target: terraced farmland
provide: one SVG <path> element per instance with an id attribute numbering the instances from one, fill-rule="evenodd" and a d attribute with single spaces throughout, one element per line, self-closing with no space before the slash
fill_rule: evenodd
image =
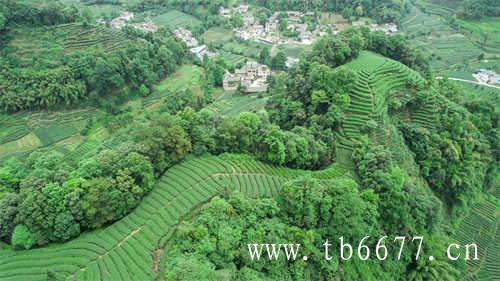
<path id="1" fill-rule="evenodd" d="M 62 53 L 69 53 L 89 48 L 99 48 L 106 52 L 112 51 L 122 47 L 131 40 L 131 37 L 118 30 L 115 30 L 101 25 L 85 26 L 81 23 L 71 23 L 48 27 L 43 29 L 39 28 L 25 27 L 12 29 L 13 39 L 7 44 L 14 51 L 9 54 L 17 58 L 24 65 L 28 66 L 33 64 L 33 60 L 45 60 L 52 65 L 58 65 Z"/>
<path id="2" fill-rule="evenodd" d="M 56 28 L 63 29 L 66 34 L 62 35 L 64 47 L 67 51 L 73 51 L 96 46 L 103 48 L 107 52 L 117 49 L 125 45 L 126 41 L 131 39 L 132 37 L 116 29 L 111 29 L 101 25 L 93 26 L 91 29 L 80 24 L 68 24 L 66 25 L 61 25 Z"/>
<path id="3" fill-rule="evenodd" d="M 432 57 L 431 64 L 439 70 L 451 67 L 455 65 L 462 65 L 466 62 L 477 59 L 483 51 L 472 41 L 464 35 L 449 26 L 444 19 L 437 15 L 433 14 L 425 14 L 415 6 L 411 13 L 406 20 L 403 20 L 402 28 L 409 37 L 411 42 L 428 55 Z"/>
<path id="4" fill-rule="evenodd" d="M 86 109 L 73 110 L 58 112 L 51 112 L 43 111 L 35 113 L 20 113 L 12 116 L 6 115 L 0 115 L 0 157 L 8 157 L 18 155 L 22 155 L 36 149 L 52 145 L 66 139 L 70 140 L 80 132 L 91 118 L 97 118 L 102 113 L 95 109 L 88 108 Z"/>
<path id="5" fill-rule="evenodd" d="M 355 71 L 358 75 L 356 83 L 350 94 L 350 103 L 347 111 L 347 115 L 342 125 L 342 137 L 341 148 L 350 150 L 352 147 L 352 143 L 359 139 L 362 134 L 362 129 L 368 121 L 372 120 L 380 124 L 387 124 L 387 98 L 391 96 L 395 90 L 404 88 L 408 79 L 412 79 L 418 83 L 423 83 L 423 79 L 419 74 L 400 63 L 369 52 L 362 52 L 358 58 L 342 67 L 347 67 Z M 381 140 L 387 136 L 380 136 Z"/>
<path id="6" fill-rule="evenodd" d="M 226 190 L 237 190 L 249 196 L 272 196 L 277 194 L 281 185 L 288 180 L 306 173 L 311 173 L 324 181 L 340 181 L 355 184 L 353 180 L 346 176 L 345 170 L 335 166 L 325 172 L 310 172 L 271 166 L 251 159 L 238 156 L 226 155 L 221 157 L 208 156 L 187 160 L 169 170 L 159 181 L 156 187 L 131 214 L 120 221 L 104 229 L 85 234 L 67 243 L 43 248 L 17 252 L 10 250 L 0 250 L 0 280 L 5 281 L 20 280 L 24 281 L 35 280 L 46 280 L 48 271 L 53 272 L 58 279 L 71 280 L 153 280 L 158 272 L 158 267 L 166 244 L 178 224 L 189 212 L 215 195 Z"/>
<path id="7" fill-rule="evenodd" d="M 479 260 L 467 260 L 468 270 L 468 280 L 478 280 L 482 281 L 491 280 L 495 280 L 500 274 L 500 261 L 498 256 L 500 252 L 498 243 L 500 238 L 500 234 L 499 230 L 500 226 L 498 209 L 494 199 L 489 198 L 476 203 L 472 207 L 468 216 L 464 218 L 457 233 L 456 238 L 461 245 L 476 243 L 478 246 L 478 252 Z"/>

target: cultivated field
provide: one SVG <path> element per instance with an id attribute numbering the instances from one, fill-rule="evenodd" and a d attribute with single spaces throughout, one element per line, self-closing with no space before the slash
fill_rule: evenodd
<path id="1" fill-rule="evenodd" d="M 498 244 L 500 237 L 500 218 L 497 205 L 495 205 L 497 200 L 487 198 L 474 204 L 470 211 L 468 216 L 464 218 L 457 233 L 456 238 L 459 244 L 463 245 L 473 243 L 478 244 L 478 254 L 479 260 L 467 260 L 469 280 L 485 281 L 494 280 L 500 275 L 500 267 L 499 260 L 500 248 Z"/>
<path id="2" fill-rule="evenodd" d="M 172 10 L 163 14 L 158 15 L 152 18 L 152 21 L 158 26 L 162 26 L 167 27 L 171 29 L 175 29 L 180 27 L 187 28 L 191 28 L 199 25 L 202 23 L 198 19 L 192 16 L 182 12 L 176 10 Z"/>
<path id="3" fill-rule="evenodd" d="M 155 188 L 130 215 L 106 228 L 85 234 L 65 244 L 48 246 L 43 248 L 16 252 L 9 250 L 0 250 L 0 280 L 5 281 L 20 280 L 25 281 L 46 279 L 48 270 L 54 273 L 58 279 L 71 280 L 153 280 L 159 273 L 162 259 L 167 243 L 171 237 L 175 228 L 194 208 L 207 201 L 215 195 L 230 190 L 237 190 L 251 197 L 265 197 L 277 195 L 281 185 L 287 181 L 308 172 L 324 181 L 341 182 L 347 184 L 355 184 L 345 170 L 336 166 L 322 172 L 309 172 L 272 166 L 244 157 L 227 155 L 219 157 L 209 156 L 187 160 L 169 170 L 159 181 Z"/>
<path id="4" fill-rule="evenodd" d="M 89 27 L 84 26 L 80 23 L 71 23 L 45 28 L 17 28 L 12 30 L 13 38 L 7 45 L 6 50 L 10 55 L 16 58 L 23 64 L 30 65 L 35 61 L 40 61 L 52 65 L 59 62 L 61 53 L 69 53 L 83 50 L 89 48 L 98 48 L 105 52 L 110 52 L 123 46 L 132 38 L 130 38 L 118 30 L 115 30 L 98 25 Z"/>
<path id="5" fill-rule="evenodd" d="M 450 68 L 456 65 L 462 65 L 466 64 L 471 60 L 476 60 L 483 51 L 470 40 L 467 36 L 452 28 L 446 23 L 444 19 L 437 15 L 424 13 L 419 9 L 415 7 L 404 21 L 402 28 L 413 43 L 430 56 L 432 65 L 439 70 Z"/>
<path id="6" fill-rule="evenodd" d="M 486 18 L 479 20 L 472 20 L 468 21 L 462 20 L 457 20 L 460 27 L 474 39 L 475 44 L 483 50 L 487 54 L 500 56 L 500 18 Z"/>
<path id="7" fill-rule="evenodd" d="M 73 153 L 74 148 L 85 142 L 85 138 L 93 138 L 92 134 L 84 137 L 80 134 L 91 118 L 98 118 L 103 113 L 94 109 L 80 109 L 56 112 L 19 113 L 15 115 L 0 115 L 0 162 L 11 157 L 22 157 L 37 149 L 57 149 L 64 153 Z M 73 154 L 73 159 L 77 161 L 79 154 Z"/>
<path id="8" fill-rule="evenodd" d="M 346 118 L 342 125 L 342 142 L 341 147 L 347 149 L 351 149 L 353 142 L 357 141 L 362 134 L 360 130 L 371 120 L 383 125 L 388 125 L 387 119 L 387 100 L 399 89 L 404 88 L 408 79 L 412 78 L 422 84 L 423 79 L 419 74 L 400 63 L 395 61 L 370 52 L 362 52 L 358 58 L 343 66 L 353 70 L 358 74 L 356 85 L 350 93 L 350 102 L 347 112 Z M 374 137 L 387 142 L 392 141 L 380 131 L 376 131 Z M 431 126 L 431 122 L 425 122 L 424 126 Z M 414 118 L 416 123 L 418 118 Z M 428 118 L 432 118 L 431 114 Z"/>
<path id="9" fill-rule="evenodd" d="M 144 107 L 153 108 L 161 104 L 161 101 L 168 101 L 169 97 L 183 90 L 188 89 L 192 91 L 196 95 L 202 95 L 201 81 L 202 81 L 204 74 L 203 68 L 190 64 L 181 66 L 174 74 L 156 84 L 153 90 L 153 93 L 144 99 L 143 102 Z"/>
<path id="10" fill-rule="evenodd" d="M 247 111 L 258 112 L 264 110 L 266 102 L 268 98 L 266 94 L 247 94 L 227 93 L 223 93 L 223 95 L 216 99 L 208 108 L 219 114 L 226 116 L 237 116 L 240 112 Z"/>

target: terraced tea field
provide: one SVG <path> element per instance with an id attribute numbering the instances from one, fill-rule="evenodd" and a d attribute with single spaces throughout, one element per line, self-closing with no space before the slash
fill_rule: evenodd
<path id="1" fill-rule="evenodd" d="M 483 51 L 466 36 L 449 26 L 444 19 L 437 15 L 424 13 L 419 9 L 414 7 L 407 19 L 403 20 L 402 28 L 410 39 L 410 41 L 432 58 L 431 62 L 433 66 L 439 70 L 449 68 L 455 65 L 461 65 L 477 58 Z"/>
<path id="2" fill-rule="evenodd" d="M 19 60 L 22 64 L 31 65 L 34 60 L 43 61 L 51 65 L 57 64 L 60 59 L 60 53 L 69 53 L 89 48 L 99 48 L 106 52 L 112 51 L 122 47 L 132 38 L 118 30 L 111 29 L 101 25 L 86 27 L 81 23 L 70 23 L 42 29 L 38 28 L 16 28 L 12 30 L 13 38 L 7 45 L 7 50 L 9 54 Z"/>
<path id="3" fill-rule="evenodd" d="M 287 181 L 308 172 L 324 181 L 336 183 L 355 184 L 344 169 L 334 166 L 327 170 L 319 172 L 310 172 L 271 166 L 251 159 L 237 156 L 226 155 L 221 157 L 210 156 L 189 159 L 173 167 L 161 178 L 154 189 L 130 215 L 106 228 L 85 234 L 67 243 L 43 248 L 16 252 L 9 250 L 0 250 L 0 280 L 5 281 L 20 280 L 25 281 L 46 279 L 48 270 L 54 273 L 58 279 L 71 280 L 153 280 L 157 274 L 165 246 L 179 222 L 195 208 L 221 192 L 228 190 L 236 190 L 253 197 L 276 196 L 281 185 Z"/>
<path id="4" fill-rule="evenodd" d="M 343 66 L 354 70 L 358 75 L 355 86 L 350 93 L 350 102 L 345 119 L 342 125 L 342 137 L 341 147 L 345 149 L 351 150 L 353 142 L 357 141 L 362 134 L 363 127 L 371 120 L 383 125 L 387 125 L 387 99 L 399 90 L 405 87 L 408 79 L 412 79 L 418 83 L 423 83 L 423 79 L 419 74 L 400 63 L 383 57 L 370 52 L 362 52 L 357 59 Z M 390 141 L 386 135 L 374 135 L 381 140 Z"/>
<path id="5" fill-rule="evenodd" d="M 13 115 L 0 115 L 0 161 L 9 157 L 21 156 L 34 150 L 52 146 L 71 146 L 76 142 L 82 142 L 81 137 L 75 138 L 91 118 L 97 118 L 102 112 L 89 108 L 87 109 L 71 110 L 59 112 L 20 113 Z"/>
<path id="6" fill-rule="evenodd" d="M 496 280 L 500 274 L 500 258 L 499 260 L 500 249 L 498 244 L 500 237 L 500 218 L 498 208 L 498 201 L 493 198 L 488 198 L 473 205 L 468 216 L 464 218 L 457 233 L 456 238 L 461 245 L 472 243 L 478 244 L 478 254 L 479 260 L 467 260 L 468 270 L 468 280 L 474 280 L 483 281 Z"/>
<path id="7" fill-rule="evenodd" d="M 458 20 L 458 23 L 462 29 L 464 29 L 468 33 L 474 38 L 474 43 L 483 50 L 487 54 L 496 55 L 500 55 L 500 18 L 486 18 L 479 20 L 472 20 L 468 21 L 462 20 Z"/>

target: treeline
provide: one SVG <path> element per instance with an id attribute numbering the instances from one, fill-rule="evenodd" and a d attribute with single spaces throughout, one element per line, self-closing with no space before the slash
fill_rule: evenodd
<path id="1" fill-rule="evenodd" d="M 57 1 L 48 1 L 41 3 L 23 3 L 22 1 L 10 0 L 2 0 L 0 7 L 0 36 L 2 29 L 7 27 L 12 24 L 24 24 L 40 26 L 45 25 L 52 25 L 73 22 L 81 18 L 81 14 L 75 6 L 65 6 Z"/>
<path id="2" fill-rule="evenodd" d="M 172 73 L 181 62 L 185 53 L 184 47 L 166 33 L 157 33 L 144 40 L 134 40 L 124 47 L 114 52 L 104 52 L 100 50 L 91 49 L 66 55 L 61 52 L 61 64 L 55 67 L 50 65 L 36 65 L 32 67 L 19 67 L 15 60 L 0 59 L 0 85 L 0 109 L 12 112 L 20 110 L 40 108 L 52 108 L 63 105 L 75 104 L 85 99 L 97 100 L 127 86 L 133 90 L 148 94 L 154 83 L 164 76 Z"/>
<path id="3" fill-rule="evenodd" d="M 119 0 L 81 0 L 79 1 L 86 5 L 118 5 L 118 6 L 122 5 L 122 2 Z"/>
<path id="4" fill-rule="evenodd" d="M 346 0 L 334 1 L 321 0 L 317 1 L 285 0 L 253 0 L 248 2 L 250 2 L 267 8 L 274 11 L 283 10 L 287 10 L 310 11 L 314 10 L 319 11 L 340 12 L 345 18 L 349 19 L 355 17 L 369 17 L 373 18 L 379 22 L 398 22 L 407 12 L 409 8 L 409 1 L 381 0 L 353 1 Z"/>
<path id="5" fill-rule="evenodd" d="M 456 11 L 457 16 L 462 18 L 469 19 L 479 19 L 485 16 L 497 17 L 500 16 L 500 6 L 497 0 L 466 0 L 459 4 L 458 8 Z"/>

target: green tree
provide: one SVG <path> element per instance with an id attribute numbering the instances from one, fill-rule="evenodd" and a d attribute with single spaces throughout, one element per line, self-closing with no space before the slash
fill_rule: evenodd
<path id="1" fill-rule="evenodd" d="M 30 231 L 27 226 L 23 225 L 24 224 L 20 224 L 15 226 L 12 236 L 11 244 L 17 249 L 27 249 L 25 250 L 32 248 L 38 241 L 38 236 Z"/>
<path id="2" fill-rule="evenodd" d="M 270 63 L 270 54 L 269 49 L 266 45 L 266 47 L 262 48 L 259 55 L 259 62 L 263 64 L 269 65 Z"/>
<path id="3" fill-rule="evenodd" d="M 284 70 L 286 67 L 286 59 L 287 61 L 286 53 L 283 51 L 281 50 L 277 52 L 277 53 L 273 58 L 272 56 L 271 65 L 272 67 L 276 69 Z"/>

